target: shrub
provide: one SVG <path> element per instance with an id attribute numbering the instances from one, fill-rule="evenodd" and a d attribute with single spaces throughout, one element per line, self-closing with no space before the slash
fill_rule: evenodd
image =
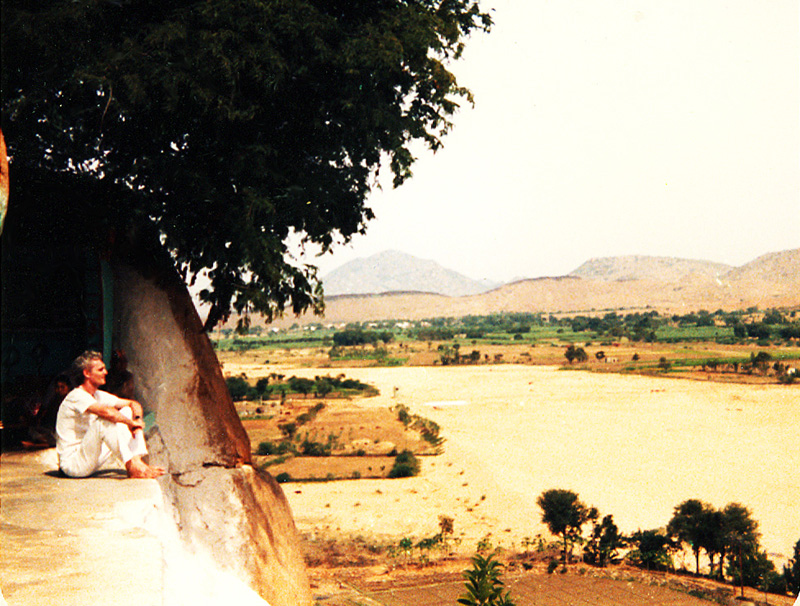
<path id="1" fill-rule="evenodd" d="M 420 464 L 416 456 L 409 450 L 404 450 L 395 457 L 394 464 L 388 475 L 389 478 L 395 478 L 412 477 L 418 475 L 420 468 Z"/>
<path id="2" fill-rule="evenodd" d="M 257 449 L 256 454 L 261 456 L 280 455 L 290 452 L 294 452 L 293 445 L 289 442 L 284 441 L 276 442 L 265 441 L 260 443 Z"/>
<path id="3" fill-rule="evenodd" d="M 330 444 L 325 444 L 318 442 L 306 440 L 301 444 L 301 451 L 303 455 L 317 457 L 330 456 L 331 452 L 331 448 Z"/>
<path id="4" fill-rule="evenodd" d="M 504 586 L 500 576 L 502 565 L 494 559 L 493 555 L 483 556 L 478 554 L 472 557 L 472 568 L 463 572 L 466 592 L 458 599 L 458 603 L 467 606 L 514 606 L 508 591 L 503 593 Z"/>
<path id="5" fill-rule="evenodd" d="M 256 454 L 261 456 L 265 456 L 275 454 L 276 450 L 275 445 L 271 442 L 265 441 L 260 443 L 257 449 Z"/>
<path id="6" fill-rule="evenodd" d="M 275 478 L 278 483 L 286 483 L 291 481 L 291 477 L 289 473 L 285 472 L 283 472 L 279 474 Z"/>

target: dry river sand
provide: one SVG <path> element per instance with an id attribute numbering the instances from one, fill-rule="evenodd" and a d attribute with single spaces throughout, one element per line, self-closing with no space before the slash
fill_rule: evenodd
<path id="1" fill-rule="evenodd" d="M 335 372 L 377 385 L 382 395 L 362 401 L 362 406 L 384 406 L 401 403 L 440 424 L 446 441 L 443 455 L 423 458 L 421 477 L 399 480 L 368 480 L 283 485 L 300 531 L 312 535 L 362 536 L 382 540 L 429 536 L 438 530 L 438 514 L 453 515 L 462 550 L 473 550 L 477 541 L 491 531 L 492 544 L 519 548 L 523 538 L 546 533 L 535 498 L 549 487 L 576 490 L 585 503 L 598 507 L 602 516 L 611 513 L 623 533 L 665 526 L 676 503 L 696 497 L 719 507 L 735 501 L 749 507 L 760 524 L 763 546 L 780 563 L 800 537 L 800 448 L 798 441 L 800 394 L 799 387 L 734 385 L 697 381 L 563 371 L 553 367 L 493 365 L 472 367 L 337 368 Z M 300 376 L 326 375 L 326 370 L 243 366 L 250 377 L 277 371 Z"/>

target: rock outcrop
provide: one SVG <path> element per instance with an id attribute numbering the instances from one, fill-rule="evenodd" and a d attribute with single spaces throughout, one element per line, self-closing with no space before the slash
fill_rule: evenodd
<path id="1" fill-rule="evenodd" d="M 279 485 L 267 474 L 251 467 L 249 439 L 237 416 L 218 363 L 185 286 L 168 261 L 155 248 L 148 252 L 125 253 L 114 260 L 115 296 L 115 339 L 128 355 L 130 369 L 135 375 L 137 396 L 146 408 L 155 413 L 156 427 L 149 437 L 152 461 L 167 468 L 167 474 L 160 481 L 166 509 L 186 552 L 213 562 L 218 571 L 242 581 L 273 606 L 297 606 L 311 603 L 310 590 L 297 532 L 287 502 Z M 181 593 L 179 576 L 169 574 L 170 566 L 166 562 L 165 593 L 175 596 Z"/>

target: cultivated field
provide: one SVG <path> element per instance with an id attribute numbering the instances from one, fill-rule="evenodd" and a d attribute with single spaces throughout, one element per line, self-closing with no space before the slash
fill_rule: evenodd
<path id="1" fill-rule="evenodd" d="M 725 384 L 677 379 L 564 371 L 551 367 L 504 364 L 460 367 L 349 368 L 336 371 L 378 387 L 382 395 L 357 402 L 358 407 L 387 407 L 400 403 L 440 424 L 446 441 L 442 455 L 423 457 L 420 477 L 398 480 L 373 479 L 284 485 L 300 531 L 310 538 L 359 536 L 376 543 L 396 541 L 405 536 L 419 538 L 435 534 L 440 514 L 452 516 L 462 551 L 473 552 L 477 541 L 489 534 L 493 544 L 520 549 L 524 538 L 547 533 L 534 500 L 544 490 L 555 487 L 573 489 L 587 503 L 613 515 L 622 532 L 665 526 L 678 502 L 697 497 L 719 507 L 733 501 L 747 505 L 760 523 L 763 545 L 779 566 L 800 536 L 797 504 L 800 500 L 800 453 L 797 447 L 797 428 L 800 421 L 800 390 L 797 386 Z M 247 373 L 250 378 L 275 372 L 312 377 L 325 372 L 318 369 L 237 364 L 227 360 L 225 374 Z M 354 405 L 329 403 L 329 407 Z"/>

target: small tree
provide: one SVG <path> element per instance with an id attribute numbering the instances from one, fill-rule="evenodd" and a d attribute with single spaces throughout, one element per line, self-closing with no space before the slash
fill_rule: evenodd
<path id="1" fill-rule="evenodd" d="M 314 384 L 314 391 L 317 396 L 323 398 L 327 395 L 333 391 L 333 385 L 331 379 L 327 377 L 316 377 Z"/>
<path id="2" fill-rule="evenodd" d="M 578 495 L 572 491 L 561 489 L 552 489 L 544 492 L 537 498 L 537 504 L 542 510 L 542 520 L 554 535 L 562 537 L 563 543 L 563 554 L 565 562 L 568 562 L 573 544 L 580 539 L 582 526 L 588 521 L 596 519 L 598 514 L 595 508 L 590 508 L 578 499 Z"/>
<path id="3" fill-rule="evenodd" d="M 311 392 L 314 387 L 314 381 L 310 379 L 306 378 L 296 377 L 294 376 L 289 379 L 289 388 L 296 393 L 300 393 L 306 396 Z"/>
<path id="4" fill-rule="evenodd" d="M 591 564 L 603 567 L 611 560 L 616 557 L 620 548 L 624 546 L 626 542 L 624 536 L 619 533 L 619 529 L 614 522 L 612 515 L 606 515 L 599 524 L 595 521 L 592 531 L 584 549 L 584 561 Z"/>
<path id="5" fill-rule="evenodd" d="M 734 578 L 734 583 L 738 580 L 743 592 L 743 587 L 754 573 L 749 573 L 746 569 L 749 563 L 757 562 L 759 541 L 758 522 L 753 519 L 749 509 L 739 503 L 729 503 L 723 511 L 725 530 L 725 546 L 729 556 L 728 575 Z"/>
<path id="6" fill-rule="evenodd" d="M 627 556 L 631 563 L 642 568 L 660 570 L 670 568 L 672 561 L 669 552 L 672 545 L 669 536 L 662 530 L 652 529 L 643 531 L 637 531 L 630 537 L 630 544 L 633 548 Z"/>
<path id="7" fill-rule="evenodd" d="M 226 384 L 230 393 L 231 397 L 234 401 L 240 401 L 246 399 L 255 392 L 253 389 L 245 378 L 241 376 L 234 376 L 226 378 Z"/>
<path id="8" fill-rule="evenodd" d="M 575 361 L 584 362 L 589 358 L 585 351 L 582 347 L 576 347 L 573 343 L 573 345 L 568 346 L 564 354 L 570 364 L 571 364 Z"/>
<path id="9" fill-rule="evenodd" d="M 502 566 L 499 562 L 495 560 L 493 554 L 486 555 L 476 554 L 472 559 L 472 568 L 463 572 L 466 592 L 456 601 L 465 606 L 515 606 L 510 597 L 510 592 L 503 593 L 504 585 L 500 577 Z"/>
<path id="10" fill-rule="evenodd" d="M 783 575 L 787 585 L 788 591 L 795 595 L 800 594 L 800 539 L 795 543 L 793 556 L 789 561 L 788 565 L 785 565 L 783 571 Z"/>

